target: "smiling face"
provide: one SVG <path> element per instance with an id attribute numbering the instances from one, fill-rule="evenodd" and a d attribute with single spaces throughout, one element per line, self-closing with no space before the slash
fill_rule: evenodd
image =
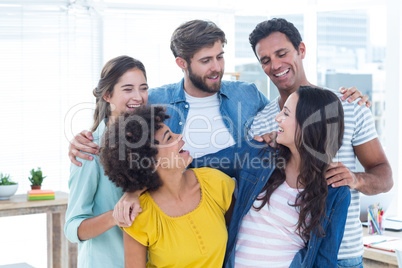
<path id="1" fill-rule="evenodd" d="M 221 87 L 221 80 L 223 76 L 224 70 L 224 59 L 223 55 L 224 53 L 221 41 L 217 41 L 212 47 L 205 47 L 200 50 L 194 54 L 189 65 L 187 64 L 187 74 L 189 81 L 196 90 L 201 91 L 197 93 L 209 93 L 206 95 L 211 95 L 219 91 Z M 197 92 L 187 92 L 192 95 Z"/>
<path id="2" fill-rule="evenodd" d="M 114 86 L 112 95 L 108 94 L 104 96 L 105 101 L 109 102 L 111 106 L 112 116 L 118 116 L 121 112 L 125 112 L 132 111 L 136 108 L 147 103 L 148 95 L 148 85 L 145 77 L 143 72 L 137 68 L 134 68 L 129 70 L 122 75 Z"/>
<path id="3" fill-rule="evenodd" d="M 303 42 L 300 43 L 299 50 L 296 50 L 285 34 L 278 32 L 274 32 L 258 42 L 255 48 L 257 56 L 264 71 L 270 78 L 280 91 L 288 92 L 290 94 L 296 91 L 300 85 L 308 84 L 303 68 L 302 61 L 305 56 L 305 46 Z"/>
<path id="4" fill-rule="evenodd" d="M 180 134 L 176 134 L 172 132 L 168 126 L 162 123 L 162 128 L 158 129 L 155 134 L 155 140 L 159 142 L 156 146 L 158 150 L 158 154 L 156 156 L 156 160 L 158 164 L 157 170 L 162 169 L 167 169 L 176 170 L 174 169 L 184 170 L 191 162 L 193 158 L 190 156 L 189 152 L 183 149 L 185 142 L 181 139 L 184 137 Z"/>
<path id="5" fill-rule="evenodd" d="M 285 146 L 292 150 L 295 149 L 295 137 L 296 129 L 298 124 L 296 118 L 296 109 L 299 97 L 296 92 L 290 95 L 285 103 L 284 107 L 281 112 L 277 115 L 275 119 L 279 127 L 277 139 L 277 143 Z"/>

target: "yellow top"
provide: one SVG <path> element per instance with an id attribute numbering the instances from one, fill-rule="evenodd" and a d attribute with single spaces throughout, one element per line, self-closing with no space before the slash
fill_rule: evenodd
<path id="1" fill-rule="evenodd" d="M 147 267 L 222 267 L 227 241 L 227 232 L 225 222 L 224 215 L 230 206 L 235 185 L 234 180 L 220 171 L 209 168 L 199 168 L 193 170 L 199 182 L 201 190 L 201 199 L 199 204 L 196 209 L 187 214 L 177 217 L 168 217 L 157 205 L 147 191 L 140 198 L 140 203 L 143 211 L 135 220 L 131 227 L 123 228 L 129 235 L 148 248 L 148 260 Z"/>

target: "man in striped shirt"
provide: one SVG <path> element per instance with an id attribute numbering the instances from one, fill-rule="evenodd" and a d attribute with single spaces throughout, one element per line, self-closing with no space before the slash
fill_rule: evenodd
<path id="1" fill-rule="evenodd" d="M 343 139 L 343 143 L 327 173 L 328 184 L 337 187 L 346 185 L 350 187 L 352 197 L 348 212 L 344 235 L 338 255 L 338 267 L 362 267 L 362 259 L 363 249 L 361 224 L 359 218 L 359 191 L 369 196 L 389 191 L 393 187 L 392 171 L 378 139 L 372 115 L 367 107 L 359 105 L 357 101 L 351 102 L 343 101 L 345 121 L 345 133 Z M 296 91 L 302 85 L 315 86 L 307 81 L 302 62 L 306 53 L 306 48 L 298 31 L 293 24 L 283 19 L 273 19 L 259 23 L 249 37 L 252 48 L 264 71 L 278 88 L 279 96 L 268 104 L 255 118 L 248 133 L 250 137 L 263 135 L 264 140 L 271 142 L 269 133 L 276 131 L 278 127 L 275 121 L 275 117 L 281 110 L 289 95 Z M 356 172 L 356 156 L 364 168 L 366 172 Z M 338 92 L 334 91 L 340 98 L 342 97 Z"/>

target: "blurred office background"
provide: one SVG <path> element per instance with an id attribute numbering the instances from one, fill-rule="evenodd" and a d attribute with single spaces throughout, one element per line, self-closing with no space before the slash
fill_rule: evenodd
<path id="1" fill-rule="evenodd" d="M 395 185 L 391 193 L 374 197 L 367 202 L 379 201 L 389 208 L 388 214 L 393 215 L 402 210 L 402 184 L 398 183 L 401 172 L 398 167 L 402 157 L 402 110 L 400 105 L 402 98 L 402 18 L 402 5 L 399 0 L 376 1 L 368 0 L 290 0 L 285 3 L 267 0 L 245 1 L 236 0 L 172 1 L 152 0 L 147 1 L 133 0 L 0 0 L 0 86 L 1 90 L 0 107 L 1 118 L 0 151 L 0 172 L 11 174 L 12 178 L 19 183 L 18 193 L 25 193 L 29 188 L 29 169 L 41 167 L 47 177 L 42 184 L 44 188 L 67 192 L 70 162 L 67 155 L 69 141 L 76 133 L 91 127 L 94 104 L 92 89 L 96 86 L 102 66 L 108 60 L 119 55 L 129 55 L 142 61 L 147 69 L 148 81 L 150 88 L 181 80 L 182 75 L 169 48 L 171 35 L 174 29 L 183 22 L 193 19 L 206 19 L 214 21 L 226 32 L 228 43 L 225 48 L 226 72 L 240 72 L 240 80 L 252 81 L 270 99 L 274 99 L 278 91 L 263 72 L 248 43 L 248 36 L 258 22 L 274 17 L 283 17 L 293 22 L 300 31 L 307 48 L 307 56 L 304 63 L 309 81 L 315 84 L 332 88 L 356 86 L 359 90 L 370 96 L 377 132 L 393 169 Z M 40 240 L 45 231 L 45 220 L 37 215 L 20 217 L 0 218 L 0 265 L 15 262 L 27 262 L 37 267 L 46 267 L 46 239 Z M 39 246 L 21 245 L 18 239 L 25 241 L 20 229 L 27 225 L 27 220 L 37 225 Z M 3 237 L 12 235 L 17 242 L 5 244 Z M 26 255 L 15 256 L 11 253 L 19 250 Z M 11 226 L 16 229 L 4 229 L 5 225 Z M 230 75 L 224 79 L 234 79 Z"/>

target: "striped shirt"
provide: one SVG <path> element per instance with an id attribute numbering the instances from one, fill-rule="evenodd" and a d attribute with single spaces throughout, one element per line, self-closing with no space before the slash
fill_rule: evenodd
<path id="1" fill-rule="evenodd" d="M 356 101 L 349 103 L 346 101 L 342 101 L 344 112 L 345 129 L 342 146 L 333 160 L 335 162 L 341 162 L 353 172 L 356 172 L 356 158 L 354 152 L 353 147 L 363 144 L 377 138 L 377 135 L 374 122 L 373 117 L 369 109 L 365 106 L 359 106 Z M 351 202 L 348 210 L 348 214 L 343 238 L 338 255 L 338 259 L 348 259 L 362 256 L 363 252 L 362 231 L 361 223 L 359 218 L 360 214 L 360 196 L 358 191 L 351 189 Z M 249 136 L 259 135 L 272 132 L 277 131 L 278 127 L 274 117 L 280 112 L 279 103 L 279 97 L 267 105 L 262 111 L 257 114 L 249 131 Z M 331 90 L 340 98 L 342 95 L 335 90 Z"/>
<path id="2" fill-rule="evenodd" d="M 304 241 L 296 231 L 297 222 L 299 217 L 299 208 L 290 205 L 295 203 L 299 191 L 290 187 L 285 181 L 271 194 L 269 205 L 267 203 L 261 210 L 257 210 L 252 207 L 242 220 L 236 244 L 235 268 L 244 267 L 289 267 L 295 255 L 300 249 L 305 247 Z M 261 205 L 261 201 L 255 200 L 254 207 Z"/>

